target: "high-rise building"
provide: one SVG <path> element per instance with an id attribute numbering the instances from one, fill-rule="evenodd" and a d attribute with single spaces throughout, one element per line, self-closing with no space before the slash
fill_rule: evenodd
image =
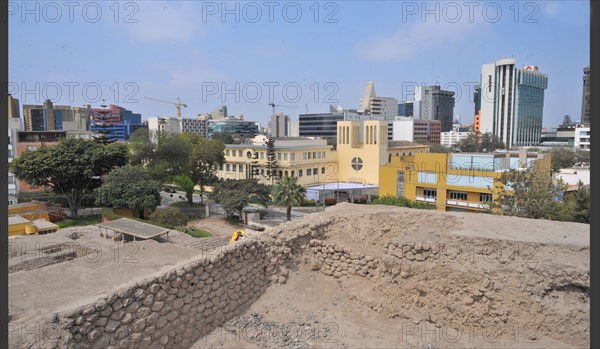
<path id="1" fill-rule="evenodd" d="M 454 107 L 455 103 L 454 92 L 452 91 L 441 90 L 440 86 L 435 85 L 433 86 L 418 86 L 415 91 L 415 102 L 418 102 L 420 111 L 419 109 L 418 118 L 415 114 L 415 118 L 422 120 L 437 120 L 441 122 L 442 132 L 451 131 L 454 118 Z"/>
<path id="2" fill-rule="evenodd" d="M 47 131 L 56 130 L 56 122 L 54 108 L 51 100 L 46 100 L 43 105 L 23 105 L 23 114 L 25 131 Z"/>
<path id="3" fill-rule="evenodd" d="M 582 106 L 581 119 L 581 123 L 588 124 L 590 123 L 590 67 L 584 67 L 583 83 Z"/>
<path id="4" fill-rule="evenodd" d="M 20 115 L 19 100 L 15 98 L 12 97 L 12 95 L 8 94 L 8 116 L 9 120 L 10 120 L 14 118 L 19 118 L 20 120 Z"/>
<path id="5" fill-rule="evenodd" d="M 229 119 L 225 120 L 208 120 L 208 133 L 209 139 L 215 133 L 228 133 L 240 136 L 247 137 L 252 137 L 256 136 L 259 132 L 259 127 L 257 123 L 253 121 L 247 121 L 236 119 Z"/>
<path id="6" fill-rule="evenodd" d="M 483 65 L 480 84 L 481 88 L 480 133 L 485 133 L 489 132 L 495 134 L 507 147 L 514 146 L 530 146 L 539 144 L 541 139 L 544 98 L 544 92 L 547 87 L 548 79 L 546 75 L 538 71 L 538 67 L 530 65 L 520 68 L 516 68 L 516 60 L 512 58 L 498 60 L 494 63 Z"/>
<path id="7" fill-rule="evenodd" d="M 9 94 L 8 98 L 9 114 L 8 122 L 8 163 L 12 162 L 13 158 L 16 157 L 17 132 L 22 131 L 22 127 L 19 109 L 19 100 L 14 98 Z M 17 203 L 17 195 L 19 191 L 19 182 L 11 172 L 8 172 L 8 204 L 11 205 Z"/>
<path id="8" fill-rule="evenodd" d="M 386 120 L 398 116 L 398 101 L 396 98 L 382 97 L 378 97 L 375 93 L 374 82 L 370 81 L 367 84 L 363 97 L 361 97 L 358 113 L 367 115 L 384 117 Z"/>
<path id="9" fill-rule="evenodd" d="M 404 102 L 399 102 L 398 107 L 398 116 L 403 117 L 414 117 L 414 111 L 415 101 L 402 101 Z"/>
<path id="10" fill-rule="evenodd" d="M 278 112 L 271 116 L 270 127 L 270 135 L 273 137 L 288 137 L 290 133 L 289 126 L 290 120 L 289 116 L 284 114 L 280 112 Z"/>

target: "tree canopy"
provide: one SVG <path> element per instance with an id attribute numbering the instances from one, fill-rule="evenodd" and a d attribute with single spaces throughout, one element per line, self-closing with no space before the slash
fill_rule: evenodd
<path id="1" fill-rule="evenodd" d="M 269 189 L 266 185 L 259 183 L 257 179 L 232 180 L 228 178 L 228 180 L 217 182 L 214 184 L 211 196 L 216 202 L 221 204 L 224 209 L 229 213 L 238 212 L 240 219 L 242 216 L 242 209 L 250 203 L 255 202 L 265 205 L 265 202 L 269 200 Z"/>
<path id="2" fill-rule="evenodd" d="M 554 148 L 550 151 L 551 157 L 551 168 L 553 173 L 558 173 L 561 169 L 573 167 L 577 164 L 589 164 L 590 160 L 590 152 L 583 150 L 576 150 L 572 148 L 558 147 Z"/>
<path id="3" fill-rule="evenodd" d="M 149 174 L 142 166 L 133 166 L 129 165 L 114 170 L 109 174 L 107 180 L 100 188 L 96 189 L 97 193 L 96 204 L 105 207 L 124 208 L 128 208 L 139 211 L 146 209 L 154 210 L 161 203 L 160 188 L 160 183 L 151 179 Z"/>
<path id="4" fill-rule="evenodd" d="M 298 177 L 291 177 L 285 176 L 277 181 L 271 188 L 271 194 L 275 205 L 286 207 L 287 220 L 291 220 L 291 212 L 292 206 L 297 206 L 301 205 L 305 197 L 306 189 L 298 183 Z"/>
<path id="5" fill-rule="evenodd" d="M 17 178 L 35 186 L 49 186 L 57 193 L 64 195 L 73 216 L 77 216 L 84 195 L 100 185 L 100 176 L 107 173 L 116 167 L 125 165 L 128 159 L 127 149 L 125 145 L 117 143 L 102 145 L 90 140 L 68 138 L 62 140 L 54 146 L 43 146 L 33 151 L 26 151 L 11 162 L 11 171 Z"/>
<path id="6" fill-rule="evenodd" d="M 278 177 L 278 161 L 276 152 L 275 147 L 275 142 L 273 138 L 269 137 L 265 142 L 266 147 L 267 145 L 266 158 L 267 178 L 273 183 Z"/>
<path id="7" fill-rule="evenodd" d="M 485 133 L 481 134 L 479 141 L 474 133 L 470 133 L 467 137 L 461 140 L 458 144 L 458 148 L 463 152 L 493 152 L 497 149 L 506 149 L 505 144 L 494 134 L 489 133 Z"/>

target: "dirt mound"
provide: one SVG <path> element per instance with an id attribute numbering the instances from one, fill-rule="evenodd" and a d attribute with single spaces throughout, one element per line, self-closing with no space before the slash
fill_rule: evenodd
<path id="1" fill-rule="evenodd" d="M 339 205 L 322 213 L 310 215 L 299 221 L 283 224 L 265 238 L 281 248 L 273 257 L 289 256 L 275 285 L 241 317 L 230 321 L 223 327 L 196 344 L 205 347 L 410 347 L 589 347 L 589 225 L 562 223 L 478 214 L 448 213 L 362 205 Z M 513 227 L 518 227 L 520 235 L 515 234 Z M 331 331 L 323 334 L 323 326 Z"/>

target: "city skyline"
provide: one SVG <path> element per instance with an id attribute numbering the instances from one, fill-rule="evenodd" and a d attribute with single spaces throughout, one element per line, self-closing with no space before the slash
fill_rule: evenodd
<path id="1" fill-rule="evenodd" d="M 500 4 L 502 14 L 495 24 L 490 16 L 483 16 L 481 9 L 487 6 L 491 15 L 496 3 L 482 3 L 475 8 L 472 24 L 463 8 L 463 16 L 452 22 L 451 10 L 440 4 L 438 24 L 433 13 L 422 21 L 419 8 L 412 16 L 411 2 L 378 2 L 376 7 L 361 2 L 339 3 L 320 3 L 319 13 L 307 3 L 298 3 L 303 13 L 297 23 L 291 23 L 292 8 L 287 18 L 276 10 L 271 24 L 265 10 L 255 23 L 251 23 L 246 3 L 240 3 L 238 24 L 234 14 L 221 19 L 222 11 L 198 3 L 153 1 L 134 3 L 134 7 L 111 10 L 107 4 L 99 21 L 92 23 L 78 8 L 71 24 L 64 8 L 60 20 L 52 23 L 41 7 L 38 24 L 34 15 L 24 15 L 19 7 L 13 10 L 10 26 L 10 53 L 11 91 L 21 104 L 42 104 L 44 91 L 52 97 L 58 90 L 62 96 L 54 104 L 79 106 L 85 104 L 100 105 L 91 98 L 99 85 L 105 103 L 119 105 L 142 114 L 144 121 L 153 116 L 176 116 L 175 107 L 144 101 L 145 96 L 176 101 L 178 96 L 188 105 L 183 117 L 192 118 L 226 104 L 232 115 L 244 114 L 245 119 L 257 121 L 266 126 L 271 114 L 269 88 L 275 82 L 273 103 L 297 107 L 278 110 L 297 120 L 298 114 L 327 112 L 330 104 L 338 104 L 347 109 L 357 109 L 366 81 L 375 81 L 378 95 L 406 100 L 414 86 L 440 84 L 443 89 L 460 90 L 456 97 L 455 115 L 460 114 L 462 123 L 472 123 L 473 87 L 479 80 L 482 65 L 500 58 L 513 57 L 522 65 L 535 65 L 548 76 L 543 126 L 558 125 L 566 113 L 576 120 L 581 113 L 582 68 L 589 65 L 589 5 L 587 1 L 561 2 L 533 2 L 529 9 L 523 3 L 518 13 L 507 4 Z M 290 88 L 285 96 L 292 97 L 298 85 L 302 94 L 300 100 L 285 100 L 282 89 L 287 83 Z M 221 96 L 222 88 L 233 90 L 238 83 L 241 91 Z M 375 12 L 379 21 L 365 21 L 360 18 L 373 18 Z M 42 61 L 35 52 L 47 52 Z M 263 94 L 254 101 L 255 90 Z M 81 59 L 88 48 L 93 53 Z M 56 37 L 65 42 L 57 46 Z M 84 86 L 89 86 L 85 99 Z"/>

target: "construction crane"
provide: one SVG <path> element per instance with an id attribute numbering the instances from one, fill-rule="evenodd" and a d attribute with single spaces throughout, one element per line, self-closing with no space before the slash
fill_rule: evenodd
<path id="1" fill-rule="evenodd" d="M 277 105 L 272 102 L 269 102 L 268 105 L 272 107 L 272 115 L 275 115 L 275 107 L 293 108 L 298 108 L 295 106 Z"/>
<path id="2" fill-rule="evenodd" d="M 176 105 L 177 111 L 177 116 L 179 123 L 179 129 L 181 133 L 183 130 L 182 123 L 181 108 L 182 106 L 186 108 L 187 108 L 187 105 L 182 103 L 181 102 L 179 97 L 177 97 L 177 102 L 173 102 L 156 98 L 150 97 L 145 97 L 145 99 L 161 102 Z"/>

